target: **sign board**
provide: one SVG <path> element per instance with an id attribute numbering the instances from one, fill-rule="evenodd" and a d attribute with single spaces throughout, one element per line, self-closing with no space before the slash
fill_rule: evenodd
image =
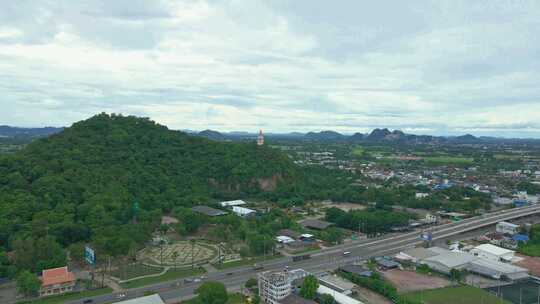
<path id="1" fill-rule="evenodd" d="M 96 264 L 96 260 L 95 253 L 93 249 L 87 246 L 85 246 L 84 257 L 86 262 L 91 265 L 95 265 Z"/>
<path id="2" fill-rule="evenodd" d="M 420 238 L 423 240 L 428 241 L 432 241 L 432 234 L 430 233 L 423 233 Z"/>

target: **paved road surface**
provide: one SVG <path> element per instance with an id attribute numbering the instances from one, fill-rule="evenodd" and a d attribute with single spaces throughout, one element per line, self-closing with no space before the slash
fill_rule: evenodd
<path id="1" fill-rule="evenodd" d="M 349 244 L 332 247 L 312 254 L 310 259 L 293 263 L 290 257 L 277 259 L 262 263 L 265 271 L 282 269 L 286 266 L 293 268 L 301 268 L 314 273 L 335 269 L 342 265 L 356 261 L 368 259 L 375 256 L 395 254 L 407 248 L 413 247 L 423 242 L 419 238 L 420 230 L 403 234 L 390 234 L 379 238 L 359 240 Z M 524 207 L 500 211 L 468 219 L 458 222 L 441 225 L 430 228 L 434 241 L 449 238 L 456 235 L 494 224 L 502 220 L 509 220 L 535 214 L 540 212 L 540 205 Z M 138 297 L 149 291 L 158 292 L 167 303 L 175 303 L 193 296 L 194 290 L 202 283 L 198 282 L 186 283 L 182 279 L 128 290 L 123 300 Z M 230 291 L 237 291 L 250 277 L 256 277 L 257 272 L 249 266 L 245 266 L 208 274 L 206 280 L 222 281 Z M 100 296 L 68 302 L 72 304 L 81 304 L 84 300 L 91 299 L 97 304 L 119 301 L 116 294 L 109 294 Z M 350 251 L 351 255 L 343 256 L 343 251 Z"/>

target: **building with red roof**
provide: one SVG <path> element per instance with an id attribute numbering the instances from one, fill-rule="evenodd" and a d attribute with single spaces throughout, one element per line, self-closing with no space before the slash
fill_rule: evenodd
<path id="1" fill-rule="evenodd" d="M 61 294 L 73 291 L 76 283 L 75 275 L 71 272 L 69 272 L 67 266 L 62 267 L 43 270 L 41 278 L 42 284 L 40 291 L 40 296 L 45 296 Z"/>

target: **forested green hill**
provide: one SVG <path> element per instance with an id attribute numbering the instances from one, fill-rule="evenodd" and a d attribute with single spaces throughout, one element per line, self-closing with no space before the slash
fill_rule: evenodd
<path id="1" fill-rule="evenodd" d="M 283 183 L 288 183 L 299 173 L 293 163 L 281 152 L 264 146 L 259 147 L 254 143 L 233 143 L 217 142 L 171 130 L 148 119 L 101 114 L 84 121 L 79 122 L 59 133 L 32 143 L 17 153 L 0 157 L 0 247 L 7 251 L 33 252 L 33 256 L 17 257 L 18 268 L 25 268 L 34 270 L 54 264 L 50 255 L 73 243 L 90 241 L 101 247 L 125 250 L 146 240 L 163 212 L 167 212 L 176 206 L 189 206 L 214 199 L 251 196 L 266 192 L 272 193 Z M 36 260 L 43 260 L 46 265 L 36 265 Z"/>

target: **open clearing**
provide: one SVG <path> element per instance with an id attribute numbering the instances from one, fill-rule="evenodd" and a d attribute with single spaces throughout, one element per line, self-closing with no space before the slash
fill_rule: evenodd
<path id="1" fill-rule="evenodd" d="M 442 277 L 426 275 L 411 271 L 404 271 L 396 269 L 384 272 L 383 275 L 386 279 L 393 283 L 396 287 L 400 293 L 404 293 L 421 290 L 432 289 L 436 289 L 450 286 L 452 282 Z"/>
<path id="2" fill-rule="evenodd" d="M 459 286 L 457 287 L 450 287 L 410 293 L 405 295 L 408 298 L 420 302 L 421 300 L 425 304 L 446 304 L 450 303 L 461 304 L 477 304 L 481 303 L 486 304 L 510 304 L 509 302 L 500 300 L 501 299 L 490 293 L 481 289 L 469 286 Z"/>
<path id="3" fill-rule="evenodd" d="M 521 255 L 517 255 L 521 258 L 523 258 L 523 260 L 519 261 L 516 265 L 530 270 L 530 273 L 535 276 L 540 277 L 540 258 Z"/>

